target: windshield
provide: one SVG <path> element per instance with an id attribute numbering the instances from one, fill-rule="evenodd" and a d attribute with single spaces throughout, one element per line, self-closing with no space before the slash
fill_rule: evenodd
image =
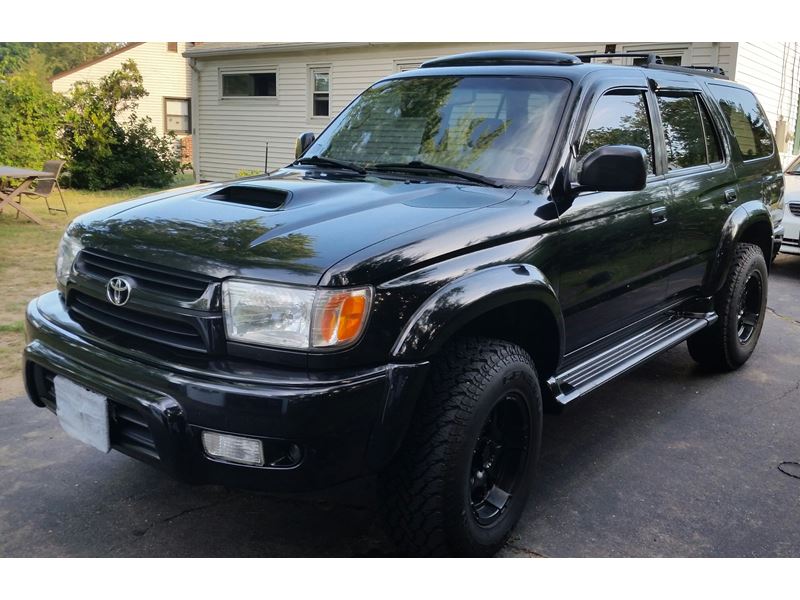
<path id="1" fill-rule="evenodd" d="M 799 157 L 792 162 L 785 172 L 785 173 L 793 175 L 800 175 L 800 157 Z"/>
<path id="2" fill-rule="evenodd" d="M 417 162 L 451 168 L 493 179 L 517 183 L 527 182 L 541 174 L 569 89 L 569 83 L 565 80 L 534 77 L 504 77 L 498 76 L 464 77 L 447 76 L 443 77 L 412 77 L 381 82 L 367 90 L 342 113 L 309 149 L 303 157 L 326 157 L 368 168 L 377 165 Z"/>

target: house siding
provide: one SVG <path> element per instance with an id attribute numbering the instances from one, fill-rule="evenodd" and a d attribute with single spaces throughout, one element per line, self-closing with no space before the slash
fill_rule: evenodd
<path id="1" fill-rule="evenodd" d="M 136 113 L 141 117 L 150 117 L 152 123 L 159 135 L 164 135 L 164 98 L 191 98 L 191 73 L 187 61 L 181 54 L 189 47 L 183 42 L 178 42 L 178 52 L 168 52 L 166 42 L 145 42 L 118 53 L 52 80 L 52 88 L 54 92 L 68 93 L 74 84 L 80 81 L 97 81 L 130 60 L 135 62 L 143 78 L 143 85 L 149 94 L 140 100 Z"/>
<path id="2" fill-rule="evenodd" d="M 195 67 L 196 104 L 194 121 L 196 177 L 200 180 L 222 180 L 235 177 L 240 171 L 263 171 L 265 166 L 265 146 L 269 141 L 268 171 L 284 166 L 293 160 L 295 138 L 304 131 L 320 132 L 331 119 L 310 116 L 310 67 L 330 66 L 330 115 L 335 116 L 360 93 L 377 80 L 399 70 L 404 66 L 447 54 L 490 49 L 543 49 L 573 53 L 588 52 L 603 52 L 607 43 L 433 43 L 377 44 L 358 48 L 310 49 L 216 57 L 197 57 Z M 734 43 L 707 42 L 635 43 L 617 42 L 617 50 L 680 52 L 683 64 L 719 64 L 727 69 L 733 69 Z M 277 73 L 277 98 L 221 98 L 220 73 L 228 69 L 249 69 L 275 69 Z"/>

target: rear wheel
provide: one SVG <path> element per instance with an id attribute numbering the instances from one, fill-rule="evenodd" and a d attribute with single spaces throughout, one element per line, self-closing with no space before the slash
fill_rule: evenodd
<path id="1" fill-rule="evenodd" d="M 697 333 L 688 340 L 689 353 L 695 361 L 707 367 L 722 370 L 735 370 L 744 364 L 755 350 L 764 322 L 767 304 L 768 271 L 763 254 L 758 246 L 751 244 L 739 244 L 728 279 L 716 299 L 716 308 L 719 318 L 715 324 Z"/>
<path id="2" fill-rule="evenodd" d="M 402 449 L 381 477 L 381 504 L 388 532 L 402 553 L 412 555 L 491 556 L 501 547 L 522 513 L 532 480 L 541 437 L 542 402 L 534 365 L 526 352 L 517 346 L 503 341 L 475 338 L 458 341 L 445 350 L 432 366 L 432 372 Z"/>

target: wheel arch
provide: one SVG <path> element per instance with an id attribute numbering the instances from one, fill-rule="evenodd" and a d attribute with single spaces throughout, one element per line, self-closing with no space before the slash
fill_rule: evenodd
<path id="1" fill-rule="evenodd" d="M 428 298 L 416 311 L 394 345 L 392 353 L 397 360 L 414 360 L 427 359 L 438 353 L 448 341 L 461 334 L 496 338 L 517 343 L 532 355 L 541 377 L 555 372 L 564 350 L 564 328 L 563 317 L 554 289 L 544 274 L 537 268 L 527 264 L 496 266 L 474 272 L 449 283 Z"/>
<path id="2" fill-rule="evenodd" d="M 773 242 L 773 228 L 770 214 L 766 206 L 760 201 L 751 201 L 741 205 L 733 211 L 723 226 L 722 235 L 717 248 L 713 263 L 703 287 L 709 296 L 717 293 L 722 287 L 729 274 L 736 250 L 736 245 L 740 243 L 749 243 L 757 245 L 761 249 L 768 266 L 771 261 Z"/>

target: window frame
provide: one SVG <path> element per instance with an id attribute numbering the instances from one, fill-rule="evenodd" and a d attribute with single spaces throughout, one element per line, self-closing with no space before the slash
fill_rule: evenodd
<path id="1" fill-rule="evenodd" d="M 174 101 L 187 102 L 188 108 L 188 129 L 185 131 L 174 131 L 176 135 L 192 135 L 192 119 L 191 98 L 183 97 L 163 97 L 163 127 L 165 134 L 171 131 L 168 127 L 168 116 L 167 107 L 168 101 Z M 182 115 L 174 115 L 177 116 L 184 116 Z"/>
<path id="2" fill-rule="evenodd" d="M 580 148 L 584 141 L 597 106 L 605 95 L 622 95 L 626 92 L 642 95 L 645 101 L 650 129 L 650 138 L 652 146 L 651 160 L 652 172 L 648 171 L 647 176 L 647 181 L 665 176 L 665 164 L 663 135 L 659 132 L 660 124 L 660 116 L 656 105 L 656 101 L 649 88 L 644 84 L 639 84 L 631 82 L 626 82 L 615 85 L 596 88 L 587 108 L 583 112 L 580 124 L 576 129 L 576 133 L 570 146 L 572 151 L 573 164 L 576 168 L 581 158 Z"/>
<path id="3" fill-rule="evenodd" d="M 679 175 L 689 174 L 693 172 L 712 171 L 726 167 L 728 163 L 728 152 L 719 128 L 719 123 L 715 123 L 715 118 L 701 90 L 693 88 L 675 88 L 669 87 L 651 91 L 658 114 L 658 124 L 661 135 L 662 153 L 664 161 L 664 174 L 668 177 Z M 658 99 L 659 93 L 670 94 L 681 94 L 694 97 L 700 119 L 705 141 L 705 125 L 703 121 L 700 106 L 704 108 L 714 129 L 719 146 L 721 160 L 713 163 L 708 162 L 672 170 L 669 169 L 669 153 L 664 134 L 664 124 Z M 706 145 L 706 161 L 708 161 L 708 149 Z"/>
<path id="4" fill-rule="evenodd" d="M 178 42 L 167 42 L 166 44 L 167 48 L 167 52 L 177 53 L 178 51 Z M 174 44 L 174 48 L 172 47 Z"/>
<path id="5" fill-rule="evenodd" d="M 333 118 L 332 101 L 332 90 L 333 70 L 331 64 L 309 64 L 307 67 L 308 78 L 307 79 L 309 93 L 308 94 L 308 117 L 310 121 L 319 121 L 330 120 Z M 328 98 L 328 115 L 314 115 L 314 102 L 316 94 L 326 94 Z M 326 92 L 316 92 L 314 88 L 315 78 L 315 73 L 327 73 L 328 77 L 328 91 Z"/>
<path id="6" fill-rule="evenodd" d="M 229 67 L 218 67 L 218 101 L 231 102 L 266 102 L 273 103 L 277 102 L 280 97 L 280 72 L 277 65 L 269 65 L 271 66 Z M 274 74 L 276 82 L 276 94 L 273 96 L 224 96 L 224 75 L 260 75 L 262 74 Z"/>

